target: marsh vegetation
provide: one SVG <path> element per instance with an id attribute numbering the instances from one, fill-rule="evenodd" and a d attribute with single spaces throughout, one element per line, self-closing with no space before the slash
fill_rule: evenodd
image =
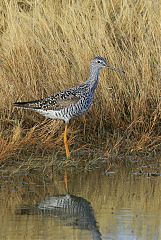
<path id="1" fill-rule="evenodd" d="M 26 156 L 36 155 L 40 157 L 47 155 L 58 156 L 65 155 L 63 143 L 63 133 L 64 123 L 46 120 L 39 115 L 30 111 L 13 109 L 13 103 L 17 101 L 28 101 L 46 97 L 64 89 L 81 83 L 87 79 L 90 59 L 97 55 L 105 56 L 112 65 L 124 68 L 125 76 L 106 70 L 101 74 L 99 85 L 95 97 L 94 103 L 90 111 L 82 117 L 76 119 L 71 122 L 69 132 L 69 142 L 71 146 L 73 157 L 76 153 L 78 159 L 83 151 L 92 154 L 101 151 L 106 158 L 113 155 L 150 152 L 158 152 L 161 147 L 160 108 L 161 71 L 160 58 L 161 48 L 160 43 L 161 35 L 160 24 L 159 1 L 149 1 L 145 0 L 137 1 L 108 1 L 102 0 L 88 1 L 73 1 L 63 0 L 58 2 L 50 0 L 42 1 L 28 1 L 22 0 L 6 1 L 2 0 L 0 4 L 0 130 L 0 160 L 3 161 L 10 158 L 20 159 L 20 154 Z"/>

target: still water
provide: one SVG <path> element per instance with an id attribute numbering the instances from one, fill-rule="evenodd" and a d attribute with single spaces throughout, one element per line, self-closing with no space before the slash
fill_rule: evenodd
<path id="1" fill-rule="evenodd" d="M 18 173 L 13 176 L 2 173 L 0 179 L 0 240 L 57 240 L 61 239 L 72 240 L 84 240 L 93 239 L 98 240 L 102 239 L 115 240 L 135 240 L 133 239 L 157 240 L 161 239 L 161 177 L 151 177 L 134 175 L 122 169 L 118 172 L 105 175 L 103 170 L 95 171 L 82 174 L 71 174 L 68 184 L 69 192 L 67 193 L 64 186 L 63 178 L 60 174 L 56 175 L 49 172 L 34 171 L 27 174 L 22 172 Z"/>

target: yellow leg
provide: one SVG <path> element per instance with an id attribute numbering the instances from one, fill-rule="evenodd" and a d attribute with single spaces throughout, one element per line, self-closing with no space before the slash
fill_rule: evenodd
<path id="1" fill-rule="evenodd" d="M 66 152 L 66 156 L 67 160 L 69 159 L 70 155 L 70 154 L 67 138 L 67 126 L 69 125 L 65 124 L 64 139 L 64 143 Z M 65 188 L 68 193 L 68 181 L 67 170 L 65 169 L 64 179 L 65 187 Z"/>
<path id="2" fill-rule="evenodd" d="M 67 139 L 67 126 L 69 125 L 65 124 L 64 138 L 64 142 L 66 153 L 66 158 L 68 159 L 70 157 L 70 153 Z"/>

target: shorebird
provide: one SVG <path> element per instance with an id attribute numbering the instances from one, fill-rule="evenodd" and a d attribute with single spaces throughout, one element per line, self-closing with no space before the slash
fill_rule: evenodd
<path id="1" fill-rule="evenodd" d="M 70 156 L 70 152 L 67 139 L 67 127 L 70 120 L 75 117 L 79 116 L 88 111 L 93 101 L 95 91 L 97 87 L 99 79 L 100 70 L 107 67 L 113 70 L 118 71 L 118 69 L 110 65 L 103 57 L 97 56 L 91 61 L 90 66 L 90 71 L 89 78 L 82 84 L 57 93 L 52 96 L 38 100 L 34 101 L 24 102 L 18 102 L 14 103 L 15 106 L 21 108 L 32 110 L 46 117 L 51 119 L 55 119 L 64 120 L 65 124 L 64 138 L 64 142 L 66 153 L 67 160 Z"/>

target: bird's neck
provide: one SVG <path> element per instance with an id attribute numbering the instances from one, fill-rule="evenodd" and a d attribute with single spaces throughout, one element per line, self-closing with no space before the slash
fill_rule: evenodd
<path id="1" fill-rule="evenodd" d="M 96 88 L 98 83 L 100 71 L 100 69 L 96 68 L 98 69 L 94 68 L 91 67 L 90 70 L 90 75 L 89 80 L 91 87 L 92 90 L 94 91 Z"/>

